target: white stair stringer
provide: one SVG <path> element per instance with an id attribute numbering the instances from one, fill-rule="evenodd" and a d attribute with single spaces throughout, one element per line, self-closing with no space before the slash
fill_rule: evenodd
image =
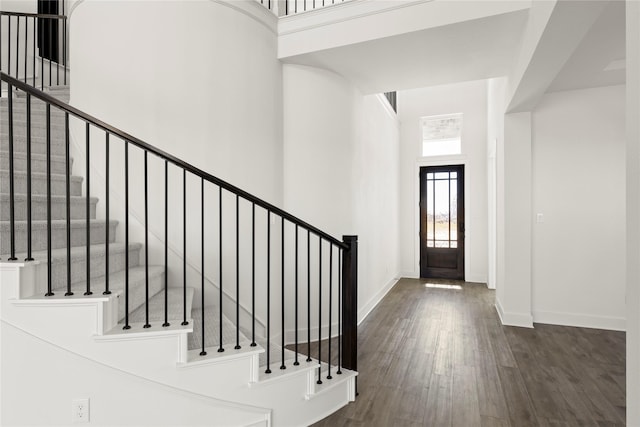
<path id="1" fill-rule="evenodd" d="M 265 408 L 271 414 L 268 425 L 285 426 L 299 426 L 308 425 L 325 417 L 355 398 L 355 373 L 343 369 L 343 375 L 333 374 L 333 380 L 323 379 L 323 385 L 316 385 L 317 361 L 294 368 L 292 361 L 287 362 L 287 369 L 282 371 L 275 365 L 271 368 L 273 372 L 267 376 L 259 366 L 260 354 L 264 351 L 261 346 L 251 347 L 244 341 L 240 350 L 234 350 L 231 345 L 219 354 L 216 347 L 206 347 L 207 355 L 200 356 L 200 350 L 188 351 L 188 334 L 192 332 L 193 324 L 183 326 L 178 322 L 172 322 L 170 327 L 163 328 L 160 322 L 153 322 L 150 328 L 144 329 L 141 323 L 133 323 L 131 329 L 124 331 L 118 323 L 118 306 L 121 302 L 117 295 L 103 295 L 64 297 L 57 295 L 53 298 L 20 296 L 20 285 L 34 289 L 35 264 L 0 262 L 0 314 L 2 322 L 9 324 L 51 344 L 101 364 L 178 390 L 253 408 Z M 206 425 L 218 425 L 215 420 L 207 420 Z"/>

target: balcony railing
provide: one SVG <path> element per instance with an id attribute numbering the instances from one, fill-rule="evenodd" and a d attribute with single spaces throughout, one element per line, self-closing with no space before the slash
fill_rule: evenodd
<path id="1" fill-rule="evenodd" d="M 348 2 L 353 0 L 256 0 L 273 12 L 277 16 L 289 16 L 322 8 L 344 3 Z"/>

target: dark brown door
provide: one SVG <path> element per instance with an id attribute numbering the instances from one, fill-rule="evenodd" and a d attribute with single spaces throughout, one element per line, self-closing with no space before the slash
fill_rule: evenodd
<path id="1" fill-rule="evenodd" d="M 58 62 L 59 54 L 59 23 L 57 19 L 38 18 L 38 37 L 37 42 L 41 56 L 54 62 Z M 45 14 L 58 15 L 60 11 L 65 9 L 60 7 L 60 0 L 38 0 L 38 14 Z"/>
<path id="2" fill-rule="evenodd" d="M 420 168 L 420 276 L 424 278 L 433 278 L 464 279 L 464 165 L 425 167 Z"/>

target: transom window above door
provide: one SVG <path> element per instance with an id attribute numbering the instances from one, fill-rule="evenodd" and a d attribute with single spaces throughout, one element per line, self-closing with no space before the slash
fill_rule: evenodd
<path id="1" fill-rule="evenodd" d="M 421 117 L 422 140 L 421 155 L 425 157 L 461 154 L 461 138 L 462 122 L 463 116 L 462 113 L 451 114 Z"/>

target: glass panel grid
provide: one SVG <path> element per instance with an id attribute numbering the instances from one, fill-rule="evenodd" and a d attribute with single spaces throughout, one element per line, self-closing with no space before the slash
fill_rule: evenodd
<path id="1" fill-rule="evenodd" d="M 428 248 L 457 248 L 458 229 L 457 216 L 457 172 L 447 172 L 442 172 L 426 173 L 427 195 L 426 242 Z"/>

